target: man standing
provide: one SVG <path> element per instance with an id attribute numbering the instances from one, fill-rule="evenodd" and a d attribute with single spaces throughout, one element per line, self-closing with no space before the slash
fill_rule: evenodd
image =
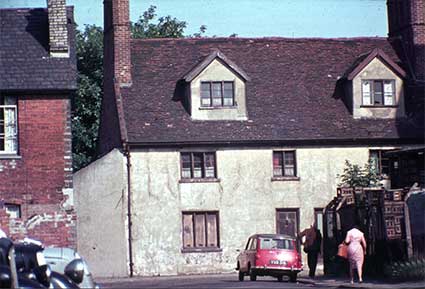
<path id="1" fill-rule="evenodd" d="M 299 233 L 298 238 L 302 239 L 304 236 L 304 241 L 301 242 L 304 247 L 304 251 L 307 255 L 309 271 L 309 277 L 314 279 L 317 264 L 318 254 L 320 254 L 322 237 L 320 231 L 316 228 L 314 224 L 308 228 Z"/>

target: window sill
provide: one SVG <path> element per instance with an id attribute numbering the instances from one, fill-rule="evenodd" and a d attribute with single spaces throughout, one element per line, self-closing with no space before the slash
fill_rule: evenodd
<path id="1" fill-rule="evenodd" d="M 19 155 L 11 153 L 4 153 L 0 152 L 0 160 L 5 159 L 21 159 L 23 158 Z"/>
<path id="2" fill-rule="evenodd" d="M 397 105 L 360 105 L 361 108 L 396 108 L 399 106 Z"/>
<path id="3" fill-rule="evenodd" d="M 199 110 L 216 110 L 231 109 L 237 109 L 237 106 L 217 106 L 215 107 L 199 107 Z"/>
<path id="4" fill-rule="evenodd" d="M 274 181 L 300 181 L 300 177 L 292 176 L 293 177 L 287 176 L 275 176 L 271 178 L 272 183 Z"/>
<path id="5" fill-rule="evenodd" d="M 220 248 L 185 248 L 180 250 L 182 251 L 180 252 L 185 253 L 201 253 L 218 252 L 222 252 L 222 249 Z"/>
<path id="6" fill-rule="evenodd" d="M 180 178 L 179 183 L 216 183 L 220 182 L 220 179 L 218 178 L 193 178 L 189 179 L 181 179 Z"/>

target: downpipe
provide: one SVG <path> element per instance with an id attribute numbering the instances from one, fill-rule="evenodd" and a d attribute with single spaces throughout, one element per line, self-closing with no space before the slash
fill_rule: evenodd
<path id="1" fill-rule="evenodd" d="M 129 278 L 133 277 L 134 273 L 133 265 L 133 258 L 132 237 L 132 223 L 131 202 L 131 160 L 130 151 L 129 147 L 127 143 L 124 143 L 124 155 L 126 156 L 127 164 L 126 162 L 127 172 L 127 210 L 128 232 L 128 239 L 129 261 Z"/>

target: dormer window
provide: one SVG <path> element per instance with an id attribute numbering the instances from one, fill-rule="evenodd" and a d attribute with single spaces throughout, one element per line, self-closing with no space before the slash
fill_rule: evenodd
<path id="1" fill-rule="evenodd" d="M 405 117 L 404 92 L 404 87 L 403 80 L 406 76 L 405 71 L 387 55 L 381 49 L 377 48 L 372 51 L 368 54 L 360 56 L 349 70 L 347 76 L 345 101 L 347 106 L 352 113 L 355 119 L 369 118 L 372 119 L 393 119 Z"/>
<path id="2" fill-rule="evenodd" d="M 391 106 L 395 104 L 395 80 L 362 80 L 362 104 L 366 106 Z"/>
<path id="3" fill-rule="evenodd" d="M 234 104 L 234 86 L 233 81 L 225 81 L 219 82 L 213 81 L 215 82 L 201 82 L 201 107 L 212 107 L 233 106 Z"/>
<path id="4" fill-rule="evenodd" d="M 244 71 L 229 59 L 217 50 L 213 52 L 200 63 L 191 69 L 182 79 L 187 85 L 185 95 L 188 98 L 185 104 L 193 120 L 209 120 L 244 121 L 248 119 L 246 95 L 246 83 L 251 80 Z"/>

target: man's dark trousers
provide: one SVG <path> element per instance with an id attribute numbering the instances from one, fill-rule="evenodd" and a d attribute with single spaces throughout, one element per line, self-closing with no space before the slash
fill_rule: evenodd
<path id="1" fill-rule="evenodd" d="M 318 256 L 319 252 L 317 251 L 311 251 L 307 253 L 308 264 L 309 270 L 309 277 L 313 278 L 315 277 L 315 273 L 317 264 Z"/>

